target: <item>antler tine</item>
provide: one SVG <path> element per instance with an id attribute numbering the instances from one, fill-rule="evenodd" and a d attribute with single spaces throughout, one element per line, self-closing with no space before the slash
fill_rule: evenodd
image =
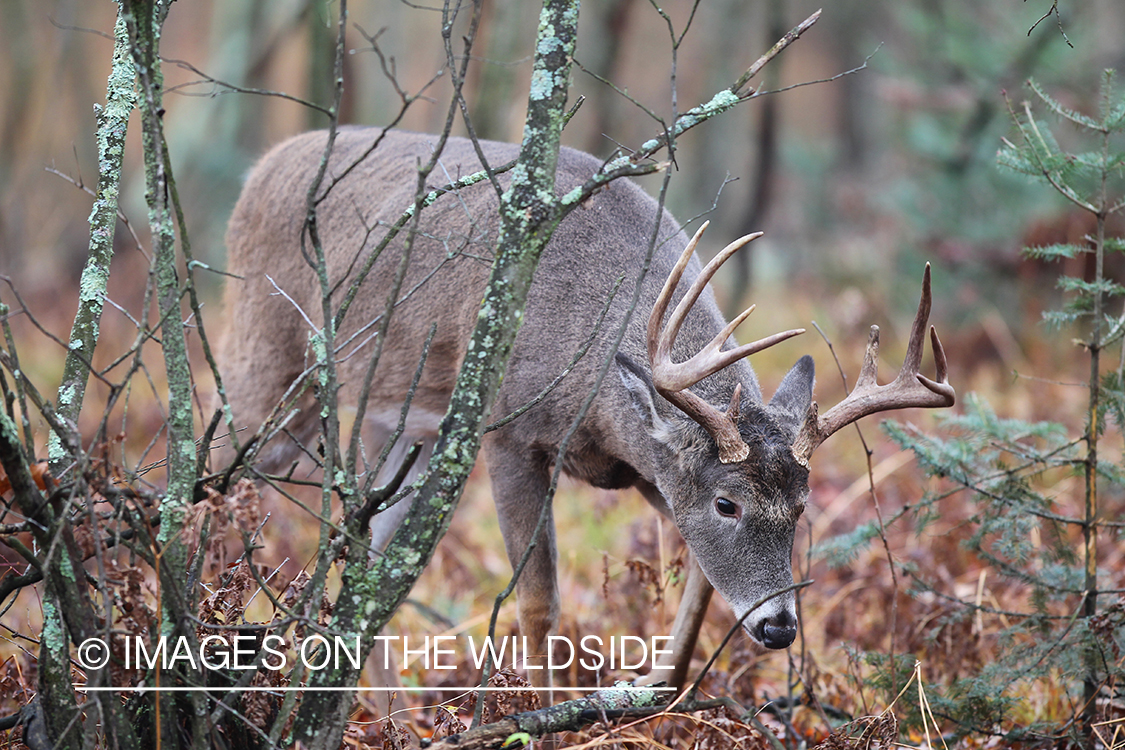
<path id="1" fill-rule="evenodd" d="M 930 264 L 926 264 L 920 302 L 913 324 L 904 362 L 894 381 L 881 387 L 877 382 L 879 331 L 878 326 L 872 326 L 860 375 L 853 390 L 844 400 L 819 417 L 815 403 L 810 406 L 809 414 L 793 445 L 793 452 L 798 461 L 807 466 L 808 457 L 829 436 L 843 427 L 865 416 L 882 411 L 911 407 L 936 408 L 952 406 L 955 402 L 955 391 L 948 383 L 947 358 L 934 327 L 927 324 L 932 302 Z M 926 327 L 930 330 L 931 345 L 934 355 L 937 379 L 931 380 L 920 373 Z"/>
<path id="2" fill-rule="evenodd" d="M 924 272 L 922 290 L 917 313 L 912 325 L 906 354 L 898 378 L 909 377 L 908 373 L 918 373 L 923 355 L 925 333 L 932 304 L 931 285 L 931 267 L 927 261 Z"/>
<path id="3" fill-rule="evenodd" d="M 727 351 L 722 351 L 721 347 L 748 316 L 756 309 L 756 305 L 751 305 L 734 319 L 717 335 L 712 340 L 705 349 L 709 351 L 714 351 L 719 366 L 715 369 L 721 369 L 738 360 L 779 343 L 787 339 L 805 332 L 803 328 L 789 330 L 772 335 Z"/>
<path id="4" fill-rule="evenodd" d="M 649 356 L 654 386 L 659 393 L 706 429 L 718 446 L 720 459 L 724 464 L 744 460 L 750 451 L 742 440 L 737 425 L 741 387 L 737 384 L 728 409 L 724 412 L 687 390 L 692 385 L 744 357 L 804 332 L 804 328 L 786 331 L 728 351 L 722 351 L 722 347 L 734 331 L 754 310 L 752 306 L 739 315 L 696 354 L 683 363 L 673 363 L 671 352 L 683 321 L 718 268 L 736 251 L 761 235 L 757 233 L 745 236 L 729 244 L 707 264 L 685 293 L 683 298 L 672 312 L 666 324 L 661 326 L 670 299 L 708 223 L 705 222 L 695 234 L 674 266 L 655 303 L 647 327 Z"/>
<path id="5" fill-rule="evenodd" d="M 701 237 L 710 223 L 706 220 L 695 233 L 671 271 L 654 304 L 647 327 L 647 341 L 650 360 L 655 360 L 658 353 L 668 354 L 679 328 L 680 320 L 672 331 L 666 349 L 661 346 L 664 342 L 665 334 L 661 332 L 661 326 L 667 307 L 687 265 L 690 260 Z M 669 329 L 673 321 L 669 320 Z"/>
<path id="6" fill-rule="evenodd" d="M 947 377 L 947 358 L 934 326 L 930 326 L 931 346 L 934 353 L 937 381 L 933 381 L 921 374 L 917 374 L 917 379 L 930 390 L 936 393 L 944 393 L 943 388 L 949 388 L 952 394 L 952 389 L 948 386 Z"/>
<path id="7" fill-rule="evenodd" d="M 716 272 L 732 254 L 764 233 L 759 232 L 744 236 L 729 244 L 708 263 L 689 287 L 684 296 L 674 309 L 662 331 L 657 335 L 665 310 L 700 239 L 709 225 L 709 221 L 705 221 L 693 236 L 669 276 L 654 307 L 648 326 L 650 357 L 654 346 L 659 354 L 670 354 L 672 347 L 686 316 Z M 727 334 L 719 339 L 720 346 L 730 336 L 736 326 L 744 320 L 753 310 L 753 306 L 738 317 L 736 323 L 726 326 Z"/>
<path id="8" fill-rule="evenodd" d="M 880 330 L 877 325 L 871 325 L 869 332 L 869 336 L 865 351 L 864 360 L 853 391 L 877 385 L 877 376 Z"/>
<path id="9" fill-rule="evenodd" d="M 665 332 L 669 340 L 669 350 L 688 312 L 698 299 L 704 289 L 714 275 L 726 260 L 738 250 L 750 242 L 763 235 L 761 231 L 740 238 L 732 242 L 725 247 L 704 267 L 698 277 L 694 280 L 682 299 L 670 316 Z M 693 243 L 698 239 L 709 224 L 705 222 L 693 239 Z M 740 323 L 752 311 L 752 307 L 737 317 Z M 731 331 L 734 329 L 728 325 Z"/>
<path id="10" fill-rule="evenodd" d="M 750 343 L 725 351 L 720 348 L 728 340 L 735 330 L 754 310 L 756 306 L 752 305 L 731 322 L 692 358 L 682 363 L 673 363 L 668 359 L 663 369 L 665 375 L 664 386 L 674 390 L 682 390 L 719 371 L 739 360 L 794 336 L 804 333 L 805 329 L 794 329 L 774 334 Z M 674 338 L 669 341 L 666 351 L 670 352 L 671 347 L 674 342 Z"/>
<path id="11" fill-rule="evenodd" d="M 709 222 L 704 222 L 691 240 L 670 274 L 650 317 L 648 329 L 650 358 L 661 361 L 665 379 L 662 385 L 671 390 L 681 390 L 745 357 L 799 334 L 806 329 L 794 329 L 776 334 L 727 351 L 721 349 L 737 327 L 753 312 L 756 306 L 752 305 L 730 322 L 695 356 L 683 363 L 671 363 L 670 354 L 679 331 L 688 313 L 718 269 L 737 251 L 764 234 L 759 232 L 744 236 L 727 245 L 703 269 L 673 311 L 663 329 L 658 328 L 664 312 L 688 262 Z"/>

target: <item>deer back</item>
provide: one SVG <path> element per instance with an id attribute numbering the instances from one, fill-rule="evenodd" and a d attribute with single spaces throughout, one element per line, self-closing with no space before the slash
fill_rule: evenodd
<path id="1" fill-rule="evenodd" d="M 541 404 L 508 427 L 512 438 L 546 451 L 559 443 L 605 356 L 628 309 L 658 212 L 656 202 L 633 182 L 619 180 L 596 194 L 561 222 L 541 259 L 493 416 L 502 416 L 535 396 L 562 371 L 591 333 L 619 276 L 625 277 L 591 350 Z M 307 189 L 321 158 L 326 136 L 322 130 L 295 137 L 271 150 L 251 173 L 228 228 L 229 271 L 243 278 L 228 284 L 226 305 L 232 319 L 226 359 L 235 361 L 228 388 L 247 425 L 264 416 L 287 384 L 308 366 L 308 321 L 323 324 L 317 277 L 300 250 Z M 431 323 L 437 323 L 437 331 L 408 422 L 412 434 L 434 434 L 441 422 L 483 295 L 499 226 L 497 194 L 488 182 L 444 195 L 423 212 L 419 232 L 413 239 L 410 262 L 370 394 L 369 419 L 386 425 L 395 423 Z M 391 131 L 373 152 L 364 156 L 381 131 L 348 127 L 339 133 L 325 183 L 348 170 L 318 208 L 318 224 L 337 305 L 371 250 L 414 199 L 417 188 L 416 164 L 429 158 L 434 136 Z M 343 403 L 354 403 L 372 347 L 372 322 L 382 315 L 406 237 L 405 231 L 382 252 L 348 314 L 337 340 L 354 339 L 339 352 Z M 633 402 L 616 378 L 608 378 L 575 449 L 605 452 L 644 465 L 647 451 L 637 451 Z M 688 238 L 665 210 L 650 271 L 620 349 L 632 361 L 645 362 L 647 313 Z M 685 358 L 722 329 L 723 319 L 709 289 L 690 311 L 674 353 Z M 728 399 L 735 383 L 742 383 L 746 398 L 761 401 L 751 368 L 741 361 L 696 387 L 705 398 Z M 443 183 L 481 169 L 471 142 L 451 138 L 430 183 Z M 584 181 L 602 165 L 596 158 L 564 147 L 559 158 L 557 189 L 560 194 Z M 518 146 L 484 141 L 481 148 L 493 167 L 517 156 Z M 699 274 L 699 263 L 693 260 L 686 273 L 689 279 Z M 266 368 L 279 374 L 263 381 Z"/>

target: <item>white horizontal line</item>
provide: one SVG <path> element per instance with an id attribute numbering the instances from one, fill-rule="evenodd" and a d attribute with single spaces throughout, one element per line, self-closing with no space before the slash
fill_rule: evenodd
<path id="1" fill-rule="evenodd" d="M 544 688 L 522 687 L 492 687 L 482 688 L 478 686 L 462 687 L 296 687 L 289 686 L 279 687 L 262 686 L 232 687 L 187 687 L 179 686 L 157 687 L 138 686 L 130 687 L 90 687 L 79 685 L 72 685 L 76 690 L 87 692 L 238 692 L 336 692 L 340 691 L 363 692 L 400 692 L 404 693 L 447 692 L 527 692 L 542 690 L 580 692 L 594 692 L 612 690 L 637 691 L 641 690 L 656 691 L 677 691 L 675 687 L 641 687 L 635 686 L 613 687 L 560 687 Z"/>

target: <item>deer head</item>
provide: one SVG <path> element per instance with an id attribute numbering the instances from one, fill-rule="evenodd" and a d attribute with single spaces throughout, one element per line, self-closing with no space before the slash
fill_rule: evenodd
<path id="1" fill-rule="evenodd" d="M 757 386 L 737 375 L 725 409 L 688 389 L 749 355 L 804 332 L 800 329 L 781 332 L 742 346 L 723 349 L 732 333 L 755 309 L 750 306 L 686 362 L 673 362 L 671 352 L 684 319 L 715 272 L 735 252 L 762 234 L 747 235 L 727 246 L 702 270 L 664 323 L 672 296 L 705 228 L 706 222 L 689 242 L 653 306 L 646 333 L 651 379 L 636 364 L 621 356 L 623 378 L 656 444 L 655 473 L 660 494 L 667 499 L 676 522 L 707 576 L 739 616 L 744 616 L 756 600 L 792 584 L 791 553 L 796 526 L 808 496 L 808 461 L 812 452 L 832 433 L 866 415 L 890 409 L 951 406 L 955 395 L 947 380 L 945 356 L 935 332 L 930 328 L 937 367 L 936 381 L 918 374 L 930 305 L 930 270 L 926 267 L 921 300 L 903 368 L 893 383 L 881 387 L 876 383 L 878 328 L 873 328 L 861 375 L 851 395 L 820 417 L 812 396 L 815 366 L 808 355 L 796 362 L 768 404 L 746 394 Z M 778 596 L 744 619 L 744 627 L 753 638 L 769 648 L 785 648 L 794 641 L 797 622 L 792 592 Z"/>

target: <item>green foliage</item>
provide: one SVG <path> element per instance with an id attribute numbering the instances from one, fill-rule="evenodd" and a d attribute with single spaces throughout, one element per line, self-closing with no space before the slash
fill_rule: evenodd
<path id="1" fill-rule="evenodd" d="M 1125 430 L 1125 382 L 1120 371 L 1106 372 L 1102 377 L 1101 392 L 1103 399 L 1103 405 L 1105 412 L 1111 416 L 1118 430 Z M 1104 412 L 1100 423 L 1104 425 L 1105 419 Z"/>
<path id="2" fill-rule="evenodd" d="M 532 739 L 529 733 L 523 732 L 517 732 L 508 737 L 501 746 L 502 748 L 517 747 L 530 746 Z"/>
<path id="3" fill-rule="evenodd" d="M 888 188 L 884 199 L 912 219 L 922 245 L 951 236 L 975 243 L 1007 242 L 1037 214 L 1046 211 L 1051 198 L 1023 180 L 993 168 L 997 142 L 1006 129 L 1004 109 L 996 94 L 998 86 L 1009 86 L 1031 74 L 1048 76 L 1048 83 L 1071 79 L 1076 58 L 1061 38 L 1047 34 L 1009 34 L 1015 8 L 963 0 L 939 3 L 893 3 L 887 10 L 907 44 L 893 46 L 872 62 L 892 79 L 903 79 L 906 70 L 922 101 L 897 113 L 899 126 L 890 134 L 911 157 L 910 175 Z M 1034 8 L 1021 9 L 1033 23 Z M 973 263 L 972 273 L 979 275 L 983 268 Z"/>
<path id="4" fill-rule="evenodd" d="M 1040 247 L 1028 247 L 1024 249 L 1024 256 L 1030 259 L 1052 261 L 1060 259 L 1071 259 L 1082 253 L 1088 252 L 1088 248 L 1086 248 L 1071 244 L 1057 244 L 1053 245 Z"/>
<path id="5" fill-rule="evenodd" d="M 1014 699 L 995 690 L 997 682 L 1007 681 L 1010 676 L 997 674 L 999 664 L 991 664 L 984 667 L 978 675 L 960 680 L 944 694 L 930 694 L 930 701 L 934 711 L 940 715 L 957 717 L 963 726 L 984 728 L 1003 725 L 1016 703 Z"/>
<path id="6" fill-rule="evenodd" d="M 877 523 L 872 523 L 861 524 L 848 533 L 828 539 L 817 545 L 815 552 L 826 560 L 832 567 L 841 567 L 854 561 L 856 557 L 872 540 L 877 538 L 879 534 L 879 528 Z"/>
<path id="7" fill-rule="evenodd" d="M 883 426 L 895 443 L 914 452 L 923 471 L 932 479 L 928 493 L 909 508 L 920 532 L 940 517 L 939 504 L 954 495 L 967 501 L 966 535 L 961 543 L 995 584 L 1021 594 L 1019 611 L 999 612 L 976 601 L 958 600 L 943 582 L 931 580 L 925 567 L 911 572 L 911 593 L 954 601 L 955 611 L 945 619 L 999 616 L 995 656 L 975 673 L 952 680 L 941 694 L 929 696 L 935 711 L 955 723 L 958 732 L 1001 732 L 1011 740 L 1036 732 L 1067 731 L 1085 740 L 1098 717 L 1095 698 L 1100 689 L 1125 679 L 1121 658 L 1125 619 L 1120 602 L 1098 609 L 1097 589 L 1113 588 L 1097 569 L 1097 544 L 1111 533 L 1103 528 L 1109 500 L 1125 492 L 1125 471 L 1097 451 L 1107 430 L 1125 430 L 1125 355 L 1121 354 L 1125 317 L 1111 310 L 1110 301 L 1125 295 L 1125 287 L 1104 275 L 1105 253 L 1125 251 L 1125 240 L 1106 236 L 1106 220 L 1125 206 L 1125 99 L 1115 98 L 1113 73 L 1104 73 L 1096 116 L 1065 106 L 1033 81 L 1027 86 L 1047 115 L 1037 117 L 1030 102 L 1007 105 L 1018 137 L 1004 140 L 996 160 L 1002 169 L 1026 175 L 1095 217 L 1098 230 L 1082 244 L 1059 244 L 1025 249 L 1026 258 L 1049 261 L 1094 255 L 1093 277 L 1059 276 L 1058 286 L 1065 294 L 1063 307 L 1044 314 L 1048 328 L 1078 327 L 1077 354 L 1089 358 L 1089 407 L 1072 421 L 1085 426 L 1077 436 L 1064 424 L 1003 419 L 981 397 L 965 396 L 960 414 L 946 416 L 939 435 L 892 423 Z M 1012 720 L 1019 707 L 1015 689 L 1035 683 L 1062 691 L 1074 715 L 1053 717 L 1055 725 L 1020 726 Z M 915 654 L 866 654 L 863 661 L 874 670 L 870 685 L 888 691 L 905 684 L 903 672 Z M 830 563 L 845 563 L 879 534 L 868 525 L 821 545 Z M 1063 121 L 1067 139 L 1079 139 L 1078 148 L 1068 152 L 1053 132 L 1047 118 Z M 921 725 L 921 716 L 907 716 L 906 724 Z M 917 704 L 905 694 L 902 707 Z"/>

